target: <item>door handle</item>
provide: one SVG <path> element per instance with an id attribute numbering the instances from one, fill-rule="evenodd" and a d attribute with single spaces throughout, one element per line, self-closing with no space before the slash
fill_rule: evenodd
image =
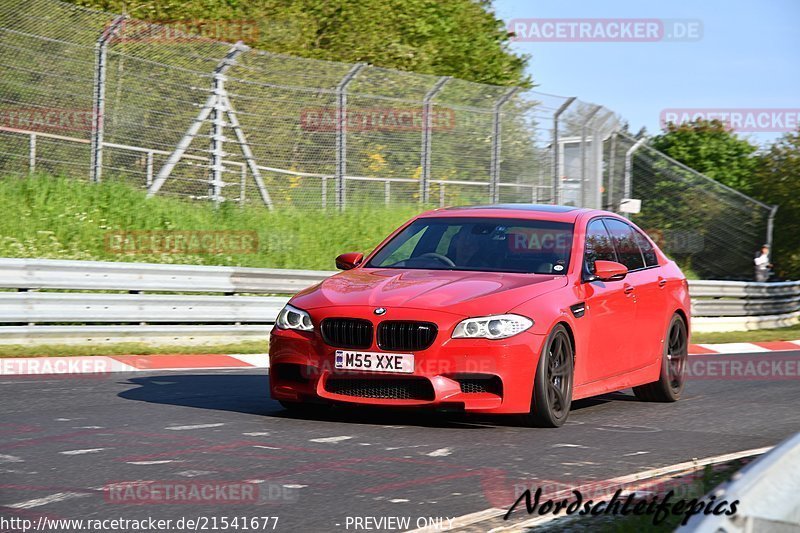
<path id="1" fill-rule="evenodd" d="M 630 294 L 634 292 L 635 288 L 634 286 L 627 284 L 624 287 L 624 291 L 622 291 L 626 294 Z"/>
<path id="2" fill-rule="evenodd" d="M 667 280 L 663 278 L 659 277 L 658 282 L 659 289 L 660 288 L 664 288 L 667 283 Z"/>

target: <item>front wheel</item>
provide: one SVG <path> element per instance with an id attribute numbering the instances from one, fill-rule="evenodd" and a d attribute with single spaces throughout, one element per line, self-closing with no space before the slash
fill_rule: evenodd
<path id="1" fill-rule="evenodd" d="M 535 378 L 530 412 L 527 416 L 527 423 L 539 427 L 561 427 L 567 419 L 571 406 L 573 386 L 574 350 L 568 332 L 563 325 L 559 324 L 552 331 L 545 342 L 537 367 Z"/>
<path id="2" fill-rule="evenodd" d="M 665 339 L 659 380 L 651 383 L 633 388 L 635 396 L 642 401 L 659 402 L 673 402 L 679 400 L 685 384 L 686 367 L 688 358 L 688 333 L 686 325 L 680 315 L 675 314 L 670 322 Z"/>

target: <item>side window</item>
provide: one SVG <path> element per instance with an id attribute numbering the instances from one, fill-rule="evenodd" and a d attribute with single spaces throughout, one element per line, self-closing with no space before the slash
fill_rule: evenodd
<path id="1" fill-rule="evenodd" d="M 634 229 L 634 236 L 644 258 L 645 266 L 648 267 L 657 266 L 658 262 L 657 255 L 653 246 L 647 238 L 639 232 Z"/>
<path id="2" fill-rule="evenodd" d="M 597 219 L 590 222 L 587 227 L 585 251 L 585 260 L 590 272 L 594 272 L 594 262 L 597 260 L 617 261 L 617 257 L 609 234 L 601 219 Z"/>
<path id="3" fill-rule="evenodd" d="M 633 228 L 629 225 L 619 220 L 607 218 L 603 220 L 610 234 L 619 258 L 619 262 L 626 266 L 630 272 L 631 271 L 643 268 L 645 265 L 642 253 L 636 241 Z"/>

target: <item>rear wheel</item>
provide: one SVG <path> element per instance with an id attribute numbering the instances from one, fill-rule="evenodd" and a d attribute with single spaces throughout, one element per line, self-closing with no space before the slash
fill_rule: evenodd
<path id="1" fill-rule="evenodd" d="M 686 365 L 688 358 L 688 331 L 684 321 L 680 315 L 675 314 L 670 322 L 664 344 L 660 376 L 658 381 L 633 388 L 636 397 L 641 400 L 655 402 L 673 402 L 679 399 L 685 384 Z"/>
<path id="2" fill-rule="evenodd" d="M 574 350 L 568 333 L 565 327 L 560 324 L 553 329 L 545 343 L 537 366 L 530 412 L 527 416 L 527 423 L 539 427 L 561 427 L 567 419 L 571 407 L 573 384 Z"/>

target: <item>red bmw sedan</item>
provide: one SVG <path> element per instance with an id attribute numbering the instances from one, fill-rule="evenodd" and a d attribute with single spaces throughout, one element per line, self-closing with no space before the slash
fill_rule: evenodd
<path id="1" fill-rule="evenodd" d="M 344 271 L 295 295 L 280 313 L 270 336 L 270 395 L 288 409 L 308 409 L 335 403 L 436 408 L 474 412 L 522 414 L 532 425 L 556 427 L 566 422 L 572 401 L 630 387 L 641 400 L 671 402 L 681 397 L 688 351 L 690 308 L 687 279 L 646 234 L 627 220 L 609 212 L 561 206 L 510 204 L 440 209 L 421 214 L 400 227 L 366 257 L 359 253 L 342 254 L 335 262 Z"/>

